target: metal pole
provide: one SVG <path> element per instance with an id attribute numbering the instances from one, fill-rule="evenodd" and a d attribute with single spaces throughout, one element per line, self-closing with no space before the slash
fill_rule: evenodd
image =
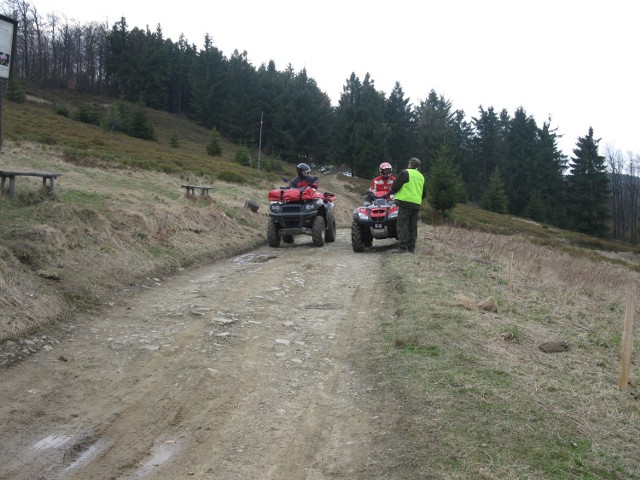
<path id="1" fill-rule="evenodd" d="M 263 116 L 263 112 L 261 112 L 260 130 L 259 139 L 258 161 L 258 170 L 260 170 L 261 154 L 261 144 L 262 136 Z"/>

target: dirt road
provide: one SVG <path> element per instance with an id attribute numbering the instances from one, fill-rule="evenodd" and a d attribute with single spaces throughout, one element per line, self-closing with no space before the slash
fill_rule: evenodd
<path id="1" fill-rule="evenodd" d="M 392 239 L 375 244 L 373 252 L 353 254 L 348 230 L 339 230 L 336 242 L 313 248 L 310 237 L 298 237 L 295 244 L 276 249 L 266 247 L 167 279 L 152 279 L 138 292 L 118 292 L 106 312 L 74 320 L 62 331 L 38 339 L 47 346 L 14 366 L 0 369 L 0 479 L 358 479 L 364 467 L 374 461 L 371 444 L 381 414 L 375 393 L 375 373 L 369 373 L 358 356 L 376 323 L 370 317 L 382 300 L 380 266 Z"/>

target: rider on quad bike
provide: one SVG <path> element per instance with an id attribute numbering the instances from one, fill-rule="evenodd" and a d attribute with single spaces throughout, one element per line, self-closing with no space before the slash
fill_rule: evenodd
<path id="1" fill-rule="evenodd" d="M 392 174 L 392 166 L 387 162 L 382 162 L 379 167 L 379 171 L 380 175 L 372 179 L 371 183 L 366 199 L 371 202 L 376 199 L 375 192 L 389 192 L 395 178 Z"/>
<path id="2" fill-rule="evenodd" d="M 374 239 L 398 238 L 396 228 L 397 222 L 398 208 L 394 203 L 389 193 L 395 177 L 391 175 L 392 168 L 389 163 L 385 162 L 379 166 L 380 175 L 372 180 L 370 188 L 366 193 L 363 205 L 353 210 L 352 236 L 352 247 L 354 252 L 363 252 L 365 247 L 370 247 Z"/>
<path id="3" fill-rule="evenodd" d="M 297 172 L 297 176 L 289 183 L 289 188 L 296 188 L 311 187 L 317 189 L 318 187 L 318 181 L 317 177 L 310 176 L 310 167 L 305 163 L 299 163 L 296 168 Z"/>
<path id="4" fill-rule="evenodd" d="M 333 212 L 335 195 L 327 192 L 321 193 L 317 191 L 317 177 L 310 177 L 310 167 L 304 163 L 299 163 L 297 167 L 298 176 L 291 181 L 287 187 L 269 191 L 268 197 L 271 202 L 267 230 L 267 238 L 270 246 L 276 248 L 280 246 L 281 238 L 286 243 L 293 243 L 295 235 L 304 234 L 312 236 L 313 246 L 323 246 L 325 242 L 334 242 L 336 237 L 336 221 Z"/>

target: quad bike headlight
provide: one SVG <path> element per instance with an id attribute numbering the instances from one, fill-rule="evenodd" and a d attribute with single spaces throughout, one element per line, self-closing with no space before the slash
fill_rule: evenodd
<path id="1" fill-rule="evenodd" d="M 360 220 L 368 220 L 368 216 L 367 214 L 360 211 L 358 211 L 358 216 Z"/>
<path id="2" fill-rule="evenodd" d="M 270 211 L 276 213 L 281 213 L 283 208 L 281 204 L 277 203 L 271 203 L 270 206 Z"/>
<path id="3" fill-rule="evenodd" d="M 390 213 L 388 218 L 393 219 L 393 218 L 397 218 L 398 214 L 398 210 L 396 210 Z"/>

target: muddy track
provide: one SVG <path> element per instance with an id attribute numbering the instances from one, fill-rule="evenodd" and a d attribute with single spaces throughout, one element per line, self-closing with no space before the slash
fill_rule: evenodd
<path id="1" fill-rule="evenodd" d="M 153 279 L 139 293 L 119 293 L 105 312 L 70 321 L 51 343 L 54 349 L 43 350 L 12 366 L 0 370 L 0 479 L 194 479 L 292 479 L 359 478 L 358 472 L 371 460 L 371 441 L 378 412 L 372 378 L 360 355 L 375 325 L 370 315 L 381 297 L 381 264 L 392 241 L 382 241 L 372 252 L 353 254 L 348 230 L 339 230 L 336 242 L 313 248 L 310 237 L 298 237 L 295 244 L 276 249 L 266 247 L 167 279 Z"/>

